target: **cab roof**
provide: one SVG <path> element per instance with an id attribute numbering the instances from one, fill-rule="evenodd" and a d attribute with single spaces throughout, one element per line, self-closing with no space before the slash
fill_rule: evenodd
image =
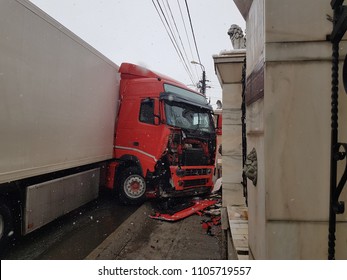
<path id="1" fill-rule="evenodd" d="M 160 80 L 164 80 L 168 82 L 170 82 L 188 90 L 192 91 L 194 90 L 189 89 L 187 86 L 176 80 L 172 78 L 157 72 L 153 71 L 141 66 L 129 63 L 122 63 L 119 69 L 119 73 L 121 73 L 121 78 L 124 79 L 131 79 L 148 78 L 152 78 Z"/>

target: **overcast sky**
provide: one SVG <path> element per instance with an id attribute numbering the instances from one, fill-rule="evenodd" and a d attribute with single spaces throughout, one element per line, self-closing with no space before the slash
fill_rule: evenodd
<path id="1" fill-rule="evenodd" d="M 199 61 L 192 34 L 186 7 L 184 0 L 69 0 L 29 0 L 47 13 L 106 56 L 119 65 L 123 62 L 128 62 L 138 64 L 171 77 L 185 84 L 189 85 L 201 79 L 202 71 L 200 66 L 192 65 L 190 61 Z M 187 1 L 201 63 L 204 65 L 210 88 L 206 90 L 207 97 L 211 98 L 211 105 L 215 104 L 217 99 L 221 99 L 221 89 L 214 70 L 212 55 L 218 54 L 223 50 L 231 50 L 232 46 L 227 31 L 231 24 L 238 24 L 244 30 L 246 24 L 232 0 L 189 0 Z M 153 1 L 160 11 L 157 1 L 161 4 L 162 10 L 167 12 L 166 20 L 170 22 L 182 55 L 185 59 L 189 69 L 192 73 L 191 79 L 174 47 L 156 10 Z M 184 27 L 181 12 L 185 23 L 186 29 Z M 176 31 L 176 25 L 179 32 L 179 36 Z"/>

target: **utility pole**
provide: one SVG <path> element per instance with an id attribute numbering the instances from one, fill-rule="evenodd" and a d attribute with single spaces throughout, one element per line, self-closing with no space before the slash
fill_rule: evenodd
<path id="1" fill-rule="evenodd" d="M 205 68 L 202 73 L 202 79 L 201 83 L 202 83 L 201 89 L 201 93 L 205 96 L 206 96 L 206 77 Z"/>
<path id="2" fill-rule="evenodd" d="M 200 89 L 200 93 L 202 93 L 205 97 L 206 95 L 206 76 L 205 67 L 200 63 L 195 61 L 191 61 L 192 64 L 196 64 L 201 66 L 203 71 L 202 72 L 202 80 L 198 81 L 201 83 Z"/>

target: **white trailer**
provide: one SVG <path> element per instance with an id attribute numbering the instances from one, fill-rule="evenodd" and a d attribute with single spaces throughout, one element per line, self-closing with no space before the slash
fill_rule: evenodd
<path id="1" fill-rule="evenodd" d="M 19 224 L 21 234 L 28 233 L 81 205 L 95 198 L 98 193 L 100 170 L 104 161 L 112 158 L 114 130 L 119 89 L 119 79 L 118 66 L 27 0 L 0 0 L 0 247 L 6 243 Z"/>

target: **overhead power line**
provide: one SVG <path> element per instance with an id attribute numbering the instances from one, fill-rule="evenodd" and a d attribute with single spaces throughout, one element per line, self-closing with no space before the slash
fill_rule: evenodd
<path id="1" fill-rule="evenodd" d="M 185 57 L 185 60 L 188 65 L 188 66 L 190 70 L 191 75 L 193 73 L 192 68 L 190 63 L 187 62 L 189 62 L 189 58 L 188 58 L 186 50 L 181 37 L 177 26 L 176 21 L 173 14 L 168 0 L 166 0 L 167 5 L 172 19 L 173 23 L 175 27 L 176 32 L 179 38 Z"/>
<path id="2" fill-rule="evenodd" d="M 205 81 L 205 71 L 203 68 L 197 43 L 191 16 L 190 11 L 187 0 L 185 0 L 186 12 L 184 16 L 181 7 L 179 0 L 177 0 L 177 4 L 178 8 L 175 12 L 180 12 L 182 23 L 181 27 L 183 26 L 189 46 L 192 59 L 189 59 L 183 40 L 181 36 L 175 16 L 168 0 L 155 0 L 157 1 L 152 0 L 152 3 L 156 10 L 160 19 L 173 46 L 180 60 L 192 83 L 198 86 L 199 88 L 199 84 L 194 81 L 199 80 L 199 76 L 197 72 L 197 68 L 190 65 L 191 61 L 195 61 L 192 48 L 191 42 L 189 38 L 193 37 L 195 48 L 198 63 L 195 63 L 200 65 L 203 72 L 203 81 Z M 187 26 L 185 19 L 186 16 L 189 21 L 191 32 L 191 36 L 188 35 Z M 192 75 L 194 71 L 191 69 L 194 68 L 196 75 Z"/>
<path id="3" fill-rule="evenodd" d="M 189 77 L 192 83 L 195 83 L 194 80 L 193 76 L 189 69 L 188 65 L 181 51 L 171 26 L 163 10 L 161 5 L 158 0 L 157 1 L 157 6 L 154 1 L 155 0 L 152 0 L 152 2 L 167 33 L 173 46 L 174 46 L 175 50 Z"/>
<path id="4" fill-rule="evenodd" d="M 177 2 L 179 9 L 185 32 L 187 40 L 189 46 L 190 52 L 192 59 L 189 60 L 195 60 L 192 49 L 186 26 L 186 22 L 185 22 L 183 14 L 180 3 L 179 4 L 179 0 L 177 0 Z M 197 72 L 196 67 L 194 67 L 196 76 L 197 77 L 199 76 Z M 198 77 L 197 80 L 199 79 Z"/>
<path id="5" fill-rule="evenodd" d="M 200 65 L 202 65 L 198 49 L 197 45 L 194 31 L 192 22 L 189 9 L 188 5 L 187 0 L 185 0 L 185 3 L 189 19 L 191 29 L 193 37 L 196 50 L 198 58 Z"/>

